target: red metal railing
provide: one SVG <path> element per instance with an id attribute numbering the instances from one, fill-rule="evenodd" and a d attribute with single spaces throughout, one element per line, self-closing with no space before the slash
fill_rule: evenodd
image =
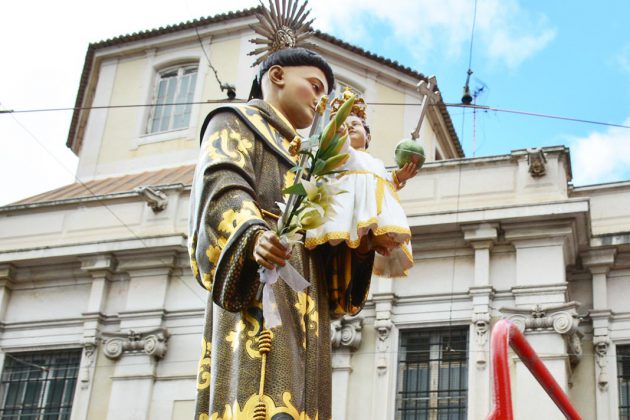
<path id="1" fill-rule="evenodd" d="M 486 420 L 513 420 L 513 415 L 508 354 L 508 344 L 514 351 L 558 407 L 569 420 L 581 420 L 581 416 L 572 405 L 567 396 L 556 381 L 515 324 L 507 320 L 501 320 L 494 326 L 491 339 L 494 395 L 494 407 Z"/>

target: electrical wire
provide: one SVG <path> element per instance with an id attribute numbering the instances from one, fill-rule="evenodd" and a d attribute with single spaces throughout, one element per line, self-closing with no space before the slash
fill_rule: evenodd
<path id="1" fill-rule="evenodd" d="M 469 62 L 468 69 L 470 70 L 471 68 L 472 60 L 473 44 L 475 28 L 476 24 L 477 8 L 477 0 L 475 0 L 474 7 L 473 22 L 472 24 L 471 35 L 469 53 Z"/>
<path id="2" fill-rule="evenodd" d="M 32 109 L 12 110 L 10 109 L 0 110 L 0 115 L 5 114 L 36 113 L 41 112 L 75 111 L 108 109 L 133 108 L 187 105 L 221 104 L 240 103 L 246 103 L 247 101 L 243 99 L 222 99 L 216 100 L 154 104 L 136 104 L 81 107 L 44 108 Z M 448 108 L 455 108 L 474 109 L 514 114 L 533 117 L 563 120 L 568 121 L 598 125 L 621 128 L 630 129 L 630 125 L 619 124 L 579 118 L 517 110 L 494 107 L 475 105 L 467 105 L 455 103 L 444 103 L 443 105 Z M 366 102 L 367 105 L 376 106 L 421 106 L 421 103 L 374 102 Z M 429 106 L 438 106 L 441 104 L 429 104 Z"/>
<path id="3" fill-rule="evenodd" d="M 564 353 L 542 352 L 535 352 L 541 358 L 558 358 L 574 356 L 584 359 L 587 358 L 595 360 L 601 356 L 596 353 L 580 353 L 568 352 Z M 400 353 L 400 350 L 373 351 L 363 351 L 359 349 L 353 352 L 353 358 L 381 355 L 395 355 Z M 448 348 L 448 353 L 462 353 L 468 355 L 484 354 L 489 358 L 492 350 L 452 348 Z M 5 348 L 5 354 L 17 362 L 34 367 L 39 370 L 48 370 L 49 368 L 30 363 L 20 358 L 20 352 L 9 353 L 10 349 Z M 159 361 L 160 366 L 173 365 L 179 365 L 189 363 L 199 363 L 199 358 L 193 359 L 169 360 L 163 359 Z M 602 357 L 609 361 L 622 360 L 630 360 L 630 355 L 611 354 L 611 351 Z M 114 361 L 107 363 L 99 363 L 90 365 L 91 367 L 100 368 L 110 368 L 114 367 Z M 405 354 L 430 354 L 432 350 L 413 350 L 411 351 L 405 351 Z M 147 362 L 139 362 L 135 363 L 125 363 L 125 367 L 136 366 L 146 366 Z M 181 334 L 170 334 L 169 337 L 178 336 L 187 336 L 194 335 L 193 333 Z M 193 377 L 196 376 L 196 367 L 194 372 L 189 375 Z M 473 367 L 472 363 L 469 368 Z"/>
<path id="4" fill-rule="evenodd" d="M 16 118 L 12 114 L 11 116 L 13 119 L 31 138 L 65 170 L 74 176 L 74 180 L 94 196 L 97 195 L 90 187 L 77 176 L 46 147 L 33 133 Z M 103 207 L 116 219 L 118 223 L 126 229 L 133 237 L 139 241 L 146 250 L 151 250 L 152 248 L 138 235 L 106 204 L 101 201 L 97 201 L 97 204 Z M 175 277 L 202 302 L 206 303 L 206 299 L 199 295 L 187 284 L 179 277 Z M 173 263 L 159 258 L 159 261 L 166 265 L 170 265 Z"/>

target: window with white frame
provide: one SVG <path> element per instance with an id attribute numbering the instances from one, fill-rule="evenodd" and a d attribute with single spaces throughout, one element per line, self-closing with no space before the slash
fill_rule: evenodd
<path id="1" fill-rule="evenodd" d="M 0 383 L 0 419 L 29 419 L 62 420 L 70 419 L 81 356 L 81 350 L 72 350 L 20 353 L 5 353 L 5 360 Z"/>
<path id="2" fill-rule="evenodd" d="M 187 128 L 189 126 L 194 94 L 197 79 L 198 69 L 197 63 L 190 65 L 181 65 L 168 68 L 159 72 L 156 82 L 147 129 L 147 134 L 151 134 Z"/>
<path id="3" fill-rule="evenodd" d="M 621 345 L 616 347 L 617 359 L 617 369 L 618 391 L 619 399 L 618 403 L 619 417 L 620 420 L 630 420 L 630 345 Z"/>
<path id="4" fill-rule="evenodd" d="M 400 330 L 400 340 L 397 382 L 396 419 L 403 420 L 463 420 L 467 419 L 468 367 L 468 327 L 449 327 L 447 328 Z"/>

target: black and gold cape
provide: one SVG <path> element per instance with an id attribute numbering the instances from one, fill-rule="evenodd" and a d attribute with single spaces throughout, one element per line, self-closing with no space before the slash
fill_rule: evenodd
<path id="1" fill-rule="evenodd" d="M 263 397 L 258 397 L 262 366 L 258 338 L 264 326 L 261 304 L 256 298 L 259 285 L 258 266 L 251 257 L 257 231 L 275 228 L 275 219 L 262 215 L 280 212 L 276 203 L 283 200 L 282 189 L 293 183 L 294 175 L 290 170 L 297 162 L 288 152 L 289 143 L 297 133 L 287 120 L 265 101 L 253 100 L 246 105 L 218 108 L 207 116 L 202 129 L 200 155 L 191 191 L 190 256 L 193 273 L 200 284 L 209 291 L 197 385 L 198 389 L 195 420 L 252 419 L 254 407 L 261 399 L 267 407 L 267 419 L 329 420 L 331 416 L 331 363 L 330 318 L 360 312 L 368 293 L 374 255 L 362 256 L 343 245 L 332 247 L 325 245 L 308 252 L 303 246 L 295 246 L 290 262 L 311 284 L 304 292 L 295 292 L 280 279 L 273 287 L 283 324 L 271 330 L 273 347 L 267 357 Z"/>

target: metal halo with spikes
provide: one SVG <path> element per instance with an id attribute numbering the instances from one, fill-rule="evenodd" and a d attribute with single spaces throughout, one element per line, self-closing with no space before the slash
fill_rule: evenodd
<path id="1" fill-rule="evenodd" d="M 311 29 L 311 25 L 314 19 L 306 21 L 311 10 L 306 10 L 308 0 L 298 9 L 298 0 L 269 0 L 269 9 L 259 0 L 263 11 L 256 14 L 260 23 L 250 26 L 260 37 L 251 39 L 250 42 L 262 46 L 247 54 L 253 56 L 260 55 L 251 67 L 255 67 L 264 61 L 273 53 L 288 48 L 311 48 L 315 45 L 306 41 L 314 33 Z"/>

